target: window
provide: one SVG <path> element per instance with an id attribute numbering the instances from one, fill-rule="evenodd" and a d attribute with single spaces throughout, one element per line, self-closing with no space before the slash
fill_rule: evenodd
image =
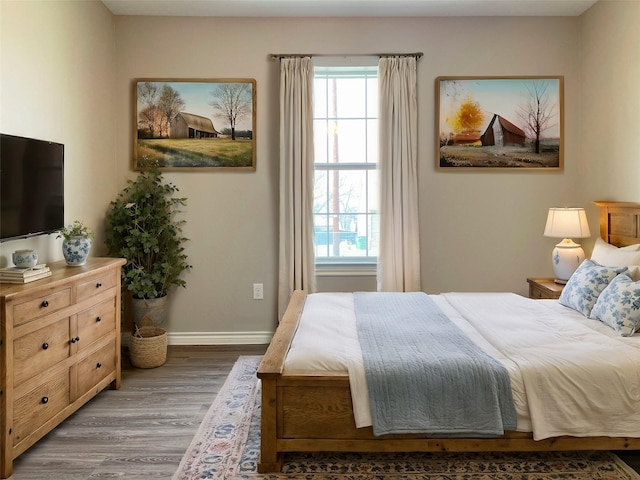
<path id="1" fill-rule="evenodd" d="M 378 89 L 377 66 L 353 67 L 316 67 L 314 85 L 314 217 L 316 265 L 376 264 L 379 238 L 378 189 Z"/>

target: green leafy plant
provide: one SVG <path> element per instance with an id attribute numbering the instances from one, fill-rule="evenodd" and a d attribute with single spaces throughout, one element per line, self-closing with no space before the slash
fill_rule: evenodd
<path id="1" fill-rule="evenodd" d="M 90 228 L 86 226 L 80 220 L 75 220 L 71 225 L 67 225 L 60 230 L 56 238 L 63 238 L 67 241 L 70 241 L 71 237 L 76 237 L 93 238 L 94 232 Z"/>
<path id="2" fill-rule="evenodd" d="M 179 188 L 170 183 L 164 183 L 160 172 L 155 168 L 141 172 L 135 180 L 129 180 L 126 186 L 111 203 L 106 218 L 106 243 L 109 254 L 124 257 L 127 261 L 122 271 L 123 286 L 130 291 L 134 298 L 147 299 L 164 296 L 172 286 L 186 287 L 186 283 L 181 277 L 184 271 L 193 267 L 188 264 L 183 245 L 188 239 L 182 236 L 182 227 L 185 220 L 178 220 L 174 217 L 181 212 L 180 207 L 186 206 L 186 198 L 174 197 Z"/>

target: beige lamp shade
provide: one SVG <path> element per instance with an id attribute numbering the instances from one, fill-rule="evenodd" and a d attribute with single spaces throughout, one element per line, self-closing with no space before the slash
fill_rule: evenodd
<path id="1" fill-rule="evenodd" d="M 554 208 L 549 209 L 544 235 L 548 237 L 563 238 L 586 238 L 591 236 L 584 208 Z"/>
<path id="2" fill-rule="evenodd" d="M 544 235 L 548 237 L 563 238 L 561 242 L 556 245 L 552 253 L 552 258 L 555 277 L 555 282 L 561 284 L 566 284 L 568 280 L 585 258 L 584 252 L 581 246 L 573 241 L 572 238 L 585 238 L 590 236 L 590 232 L 584 208 L 550 208 L 548 214 Z"/>

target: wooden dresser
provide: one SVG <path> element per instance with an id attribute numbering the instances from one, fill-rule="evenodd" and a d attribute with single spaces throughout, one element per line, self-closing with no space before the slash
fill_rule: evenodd
<path id="1" fill-rule="evenodd" d="M 0 284 L 1 313 L 0 332 L 0 476 L 3 480 L 12 474 L 12 461 L 108 385 L 117 390 L 121 381 L 120 332 L 120 269 L 126 260 L 109 258 L 89 258 L 85 266 L 69 267 L 63 261 L 50 264 L 52 276 L 23 285 Z"/>

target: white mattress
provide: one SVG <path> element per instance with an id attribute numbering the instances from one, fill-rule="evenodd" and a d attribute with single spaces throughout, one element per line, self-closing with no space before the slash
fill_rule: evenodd
<path id="1" fill-rule="evenodd" d="M 555 300 L 532 300 L 513 294 L 462 294 L 452 293 L 431 296 L 445 314 L 480 347 L 504 364 L 510 375 L 517 416 L 517 430 L 533 432 L 535 440 L 560 435 L 586 436 L 640 436 L 640 333 L 630 337 L 621 337 L 609 327 L 561 305 Z M 362 356 L 357 336 L 352 293 L 319 293 L 308 295 L 298 328 L 285 362 L 285 370 L 345 371 L 349 373 L 356 426 L 360 427 L 371 426 L 371 419 Z"/>

